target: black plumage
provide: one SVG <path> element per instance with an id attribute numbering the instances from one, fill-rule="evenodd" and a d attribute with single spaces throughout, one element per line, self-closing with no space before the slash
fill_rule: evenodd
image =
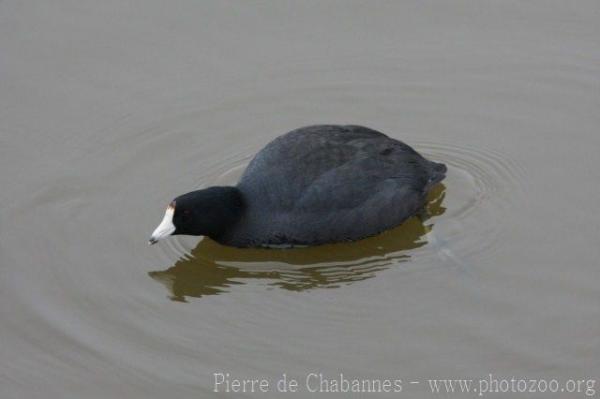
<path id="1" fill-rule="evenodd" d="M 207 235 L 223 244 L 237 246 L 311 245 L 359 239 L 376 234 L 400 224 L 414 214 L 423 206 L 429 189 L 445 177 L 446 165 L 427 160 L 408 145 L 369 128 L 358 126 L 317 125 L 297 129 L 275 139 L 262 149 L 249 164 L 236 187 L 221 188 L 209 195 L 196 194 L 207 190 L 186 194 L 185 208 L 193 208 L 193 214 L 185 228 L 177 229 L 174 234 L 188 234 L 195 229 L 197 235 Z M 179 205 L 184 202 L 176 198 L 175 218 L 184 211 Z M 203 210 L 217 213 L 216 217 L 201 217 Z M 204 198 L 211 199 L 203 205 Z"/>

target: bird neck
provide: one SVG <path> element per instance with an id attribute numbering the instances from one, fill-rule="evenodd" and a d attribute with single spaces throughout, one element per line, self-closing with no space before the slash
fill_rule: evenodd
<path id="1" fill-rule="evenodd" d="M 225 187 L 211 187 L 203 190 L 205 195 L 204 199 L 205 215 L 205 235 L 218 241 L 224 235 L 233 228 L 236 223 L 240 220 L 245 206 L 241 192 L 235 187 L 223 186 Z"/>

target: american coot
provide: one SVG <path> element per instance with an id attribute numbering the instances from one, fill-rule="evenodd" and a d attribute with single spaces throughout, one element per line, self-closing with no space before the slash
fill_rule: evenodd
<path id="1" fill-rule="evenodd" d="M 212 187 L 187 193 L 176 198 L 169 204 L 162 221 L 150 238 L 150 245 L 170 235 L 204 235 L 222 244 L 240 247 L 314 245 L 359 239 L 376 234 L 400 224 L 413 215 L 424 205 L 426 196 L 431 187 L 445 177 L 446 166 L 426 159 L 409 146 L 372 129 L 360 126 L 316 125 L 294 130 L 273 140 L 256 155 L 235 187 Z"/>

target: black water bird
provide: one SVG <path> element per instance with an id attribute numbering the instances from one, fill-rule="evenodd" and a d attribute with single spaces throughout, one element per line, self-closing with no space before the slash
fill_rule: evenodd
<path id="1" fill-rule="evenodd" d="M 229 187 L 212 187 L 187 193 L 176 198 L 169 204 L 162 221 L 150 238 L 151 244 L 170 235 L 184 235 L 207 236 L 221 244 L 239 247 L 265 246 L 269 247 L 310 245 L 357 240 L 380 233 L 400 224 L 418 212 L 424 205 L 428 191 L 445 177 L 446 166 L 426 159 L 406 144 L 377 131 L 362 126 L 316 125 L 296 129 L 275 139 L 263 148 L 251 161 L 237 185 Z"/>

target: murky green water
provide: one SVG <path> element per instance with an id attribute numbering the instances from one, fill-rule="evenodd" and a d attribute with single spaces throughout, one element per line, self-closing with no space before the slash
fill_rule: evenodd
<path id="1" fill-rule="evenodd" d="M 310 373 L 368 379 L 403 379 L 403 393 L 367 397 L 432 397 L 427 379 L 497 377 L 600 379 L 599 166 L 600 134 L 600 5 L 596 2 L 235 2 L 174 1 L 174 2 L 0 1 L 0 398 L 167 398 L 240 397 L 233 393 L 213 393 L 214 372 L 230 373 L 232 378 L 264 378 L 275 383 L 284 373 L 301 381 Z M 146 240 L 174 195 L 214 184 L 233 184 L 254 153 L 274 137 L 296 127 L 317 123 L 363 124 L 408 142 L 428 157 L 448 164 L 448 178 L 432 194 L 425 214 L 393 230 L 361 242 L 285 251 L 228 249 L 210 241 L 179 237 L 148 248 Z M 305 385 L 297 394 L 247 393 L 248 397 L 309 397 Z M 537 394 L 528 397 L 565 397 Z"/>

